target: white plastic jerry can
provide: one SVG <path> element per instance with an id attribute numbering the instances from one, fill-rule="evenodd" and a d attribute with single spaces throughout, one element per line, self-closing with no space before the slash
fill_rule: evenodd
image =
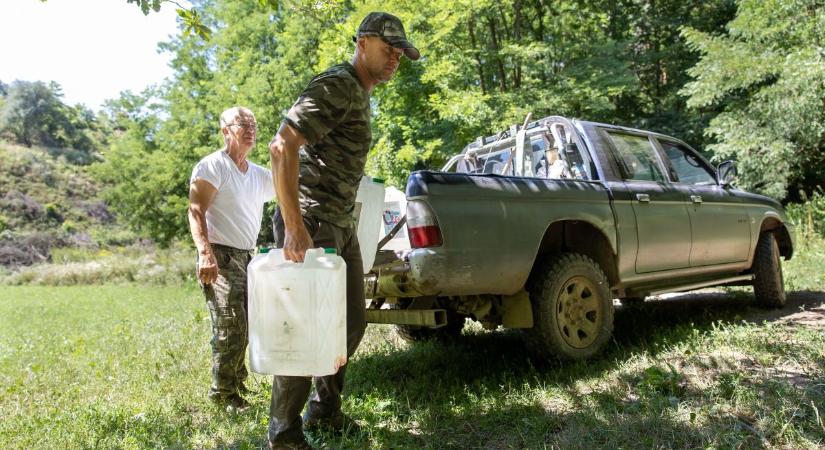
<path id="1" fill-rule="evenodd" d="M 321 376 L 335 374 L 346 362 L 346 263 L 331 249 L 316 248 L 307 250 L 303 264 L 286 260 L 282 249 L 272 249 L 253 258 L 248 267 L 249 321 L 248 327 L 250 367 L 254 373 L 293 376 Z"/>
<path id="2" fill-rule="evenodd" d="M 372 268 L 376 254 L 382 220 L 382 211 L 384 204 L 385 188 L 383 179 L 364 176 L 360 182 L 355 202 L 355 209 L 354 213 L 357 221 L 357 234 L 363 263 L 364 273 L 368 273 Z"/>
<path id="3" fill-rule="evenodd" d="M 379 233 L 379 240 L 387 235 L 396 225 L 406 213 L 406 196 L 404 192 L 393 187 L 388 187 L 385 192 L 382 214 L 382 227 Z M 411 248 L 407 234 L 407 226 L 403 225 L 395 236 L 384 245 L 383 249 L 388 250 L 407 250 Z"/>

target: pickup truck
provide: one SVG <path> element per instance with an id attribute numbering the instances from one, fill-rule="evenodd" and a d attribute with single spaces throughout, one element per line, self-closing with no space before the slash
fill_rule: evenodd
<path id="1" fill-rule="evenodd" d="M 794 232 L 780 204 L 772 199 L 740 190 L 731 185 L 737 170 L 730 160 L 713 167 L 704 157 L 679 139 L 648 131 L 553 116 L 519 126 L 470 143 L 441 170 L 412 172 L 406 187 L 407 206 L 406 225 L 410 248 L 391 252 L 379 250 L 375 264 L 365 280 L 368 322 L 396 324 L 401 336 L 409 340 L 458 335 L 467 318 L 481 322 L 485 329 L 523 328 L 527 347 L 536 358 L 584 359 L 596 355 L 608 344 L 613 330 L 614 298 L 623 303 L 640 303 L 648 296 L 726 285 L 753 285 L 757 305 L 777 308 L 785 303 L 781 260 L 793 256 Z"/>

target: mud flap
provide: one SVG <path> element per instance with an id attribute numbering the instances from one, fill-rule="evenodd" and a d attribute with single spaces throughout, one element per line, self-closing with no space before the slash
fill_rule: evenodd
<path id="1" fill-rule="evenodd" d="M 532 310 L 529 295 L 527 291 L 523 290 L 514 295 L 502 297 L 502 310 L 503 308 L 502 325 L 505 328 L 533 328 L 533 323 Z"/>

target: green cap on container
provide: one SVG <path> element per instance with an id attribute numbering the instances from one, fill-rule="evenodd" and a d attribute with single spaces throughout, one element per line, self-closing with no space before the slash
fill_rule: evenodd
<path id="1" fill-rule="evenodd" d="M 372 181 L 376 183 L 385 184 L 385 180 L 382 178 L 372 177 Z"/>
<path id="2" fill-rule="evenodd" d="M 268 253 L 271 249 L 268 247 L 260 247 L 259 250 L 259 254 L 264 254 Z"/>
<path id="3" fill-rule="evenodd" d="M 326 254 L 337 254 L 337 250 L 334 248 L 324 248 L 325 255 Z"/>

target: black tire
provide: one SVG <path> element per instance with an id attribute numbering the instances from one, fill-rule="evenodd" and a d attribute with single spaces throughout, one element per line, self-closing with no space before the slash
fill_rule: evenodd
<path id="1" fill-rule="evenodd" d="M 773 233 L 765 232 L 760 235 L 756 248 L 752 270 L 755 277 L 753 284 L 756 303 L 759 307 L 772 308 L 782 308 L 786 302 L 786 298 L 778 244 Z"/>
<path id="2" fill-rule="evenodd" d="M 465 324 L 467 316 L 463 315 L 451 310 L 447 309 L 447 324 L 438 328 L 434 328 L 411 325 L 395 325 L 396 333 L 404 340 L 408 342 L 414 342 L 435 339 L 441 341 L 448 341 L 456 339 L 461 333 Z M 392 308 L 407 309 L 416 303 L 411 299 L 402 299 L 399 303 Z M 438 300 L 434 300 L 435 303 L 426 307 L 439 308 L 442 306 Z"/>
<path id="3" fill-rule="evenodd" d="M 613 302 L 607 279 L 599 265 L 587 256 L 571 253 L 547 257 L 536 270 L 531 281 L 529 290 L 533 313 L 534 327 L 526 330 L 526 344 L 535 358 L 541 362 L 556 358 L 567 360 L 579 360 L 593 357 L 603 350 L 611 338 L 613 327 Z"/>

